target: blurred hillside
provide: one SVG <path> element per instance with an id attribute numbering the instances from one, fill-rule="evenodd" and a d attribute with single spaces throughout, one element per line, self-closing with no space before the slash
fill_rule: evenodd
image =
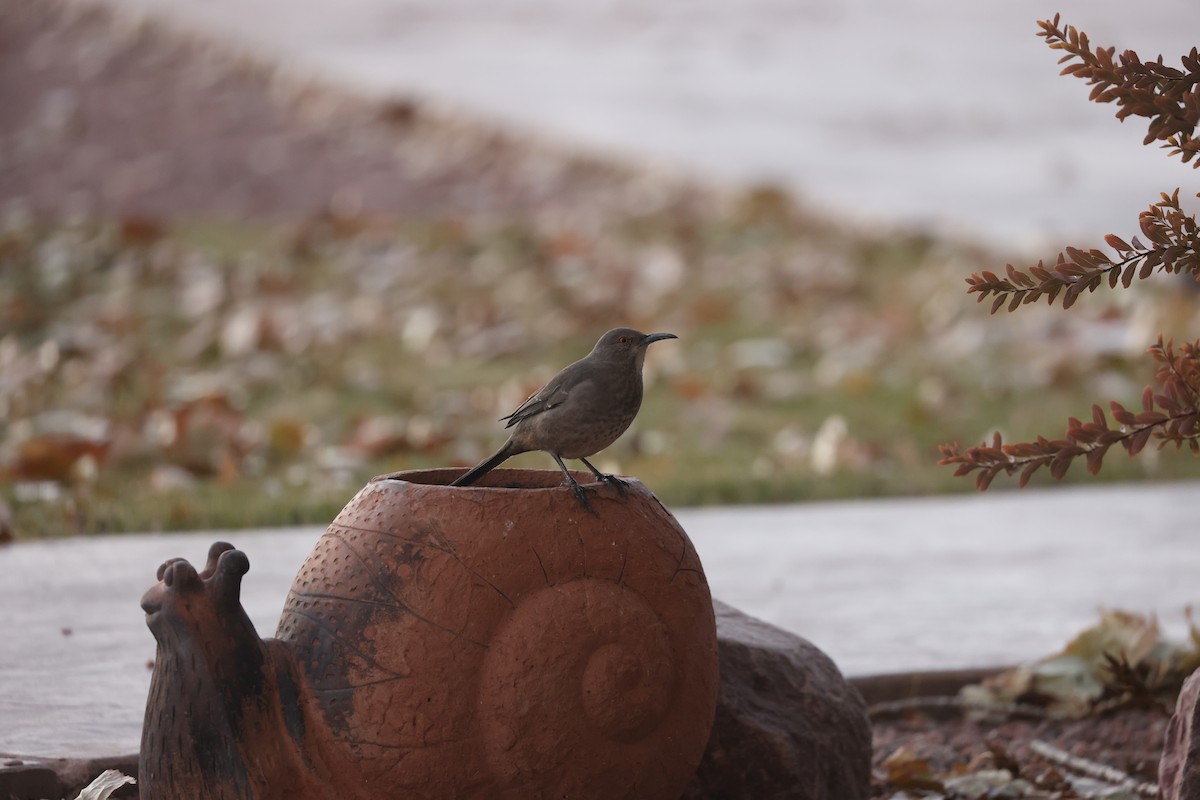
<path id="1" fill-rule="evenodd" d="M 1029 309 L 1015 318 L 992 318 L 965 295 L 962 279 L 973 270 L 1002 266 L 1005 256 L 956 242 L 845 225 L 767 186 L 721 193 L 436 116 L 416 106 L 374 103 L 292 79 L 213 46 L 73 3 L 13 0 L 0 11 L 0 369 L 0 492 L 17 535 L 327 521 L 372 474 L 418 466 L 473 463 L 503 439 L 497 420 L 615 323 L 676 332 L 682 339 L 658 346 L 647 365 L 647 402 L 634 430 L 597 460 L 597 466 L 639 476 L 669 503 L 741 502 L 969 489 L 934 465 L 941 440 L 978 441 L 997 425 L 1013 438 L 1054 431 L 1099 395 L 1134 402 L 1152 371 L 1138 356 L 1159 330 L 1182 337 L 1197 329 L 1194 298 L 1173 282 L 1087 298 L 1066 318 L 1057 307 Z M 1105 478 L 1186 475 L 1187 460 L 1107 463 Z M 530 453 L 514 463 L 550 468 L 548 457 Z"/>
<path id="2" fill-rule="evenodd" d="M 350 216 L 381 211 L 389 215 L 522 214 L 584 206 L 596 210 L 623 208 L 682 196 L 684 189 L 621 167 L 508 136 L 501 131 L 438 117 L 413 103 L 368 101 L 288 73 L 278 66 L 212 40 L 194 37 L 86 0 L 14 0 L 0 9 L 0 144 L 0 207 L 5 213 L 46 218 L 149 216 L 155 218 L 292 219 L 330 212 Z"/>
<path id="3" fill-rule="evenodd" d="M 1170 63 L 1196 45 L 1200 6 L 1192 0 L 1101 0 L 1056 6 L 1040 0 L 1008 0 L 1002 3 L 948 3 L 941 0 L 866 2 L 663 0 L 648 5 L 619 0 L 511 0 L 346 0 L 300 3 L 288 0 L 95 0 L 133 15 L 146 14 L 308 73 L 378 96 L 414 101 L 641 162 L 650 161 L 736 185 L 766 179 L 860 221 L 910 225 L 1031 250 L 1069 238 L 1086 245 L 1130 226 L 1144 206 L 1183 180 L 1184 170 L 1152 148 L 1139 148 L 1139 126 L 1114 124 L 1112 108 L 1084 102 L 1078 82 L 1057 77 L 1056 57 L 1035 34 L 1037 21 L 1060 11 L 1099 44 L 1135 49 L 1149 60 L 1161 52 Z"/>

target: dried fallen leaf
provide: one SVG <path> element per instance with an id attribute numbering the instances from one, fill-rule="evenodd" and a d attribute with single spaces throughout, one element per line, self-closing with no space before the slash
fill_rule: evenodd
<path id="1" fill-rule="evenodd" d="M 888 783 L 894 788 L 941 792 L 945 790 L 944 784 L 933 776 L 928 761 L 918 757 L 907 747 L 901 747 L 894 751 L 884 760 L 882 765 L 886 771 Z"/>
<path id="2" fill-rule="evenodd" d="M 68 484 L 74 478 L 77 465 L 85 458 L 91 458 L 95 466 L 102 465 L 106 459 L 109 443 L 69 433 L 54 433 L 32 437 L 20 443 L 15 460 L 9 466 L 8 472 L 15 480 L 32 481 L 54 481 Z"/>
<path id="3" fill-rule="evenodd" d="M 0 545 L 12 542 L 15 538 L 15 531 L 13 525 L 11 510 L 1 497 L 0 499 Z"/>
<path id="4" fill-rule="evenodd" d="M 75 800 L 107 800 L 118 789 L 123 786 L 138 783 L 135 779 L 122 773 L 118 770 L 110 769 L 102 773 L 98 776 L 76 796 Z"/>

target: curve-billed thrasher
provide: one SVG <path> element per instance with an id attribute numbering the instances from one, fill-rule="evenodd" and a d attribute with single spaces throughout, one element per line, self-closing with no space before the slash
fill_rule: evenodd
<path id="1" fill-rule="evenodd" d="M 491 456 L 453 482 L 452 486 L 470 485 L 511 456 L 537 450 L 548 452 L 566 475 L 566 482 L 584 507 L 591 511 L 584 492 L 563 463 L 563 458 L 578 459 L 599 479 L 624 491 L 623 483 L 613 476 L 601 473 L 586 458 L 611 445 L 628 428 L 639 410 L 643 395 L 642 370 L 646 349 L 653 342 L 677 337 L 670 333 L 645 334 L 629 328 L 616 328 L 605 333 L 587 356 L 565 368 L 507 417 L 507 428 L 514 428 L 507 441 Z"/>

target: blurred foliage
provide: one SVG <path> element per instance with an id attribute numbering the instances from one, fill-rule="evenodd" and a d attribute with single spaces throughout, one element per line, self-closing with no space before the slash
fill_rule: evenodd
<path id="1" fill-rule="evenodd" d="M 1036 309 L 1018 325 L 980 323 L 951 277 L 993 257 L 964 245 L 889 232 L 871 233 L 817 221 L 795 210 L 784 194 L 768 187 L 723 201 L 557 220 L 449 218 L 422 221 L 321 217 L 293 225 L 173 225 L 133 218 L 109 225 L 41 225 L 10 219 L 0 231 L 0 491 L 17 537 L 89 532 L 327 522 L 369 476 L 399 469 L 475 462 L 502 441 L 501 417 L 616 323 L 677 332 L 682 338 L 649 353 L 645 407 L 631 432 L 595 460 L 600 468 L 638 476 L 671 504 L 732 503 L 937 492 L 957 488 L 935 465 L 936 445 L 947 432 L 973 437 L 1000 417 L 1016 435 L 1042 426 L 1098 388 L 1138 397 L 1133 357 L 1144 327 L 1194 322 L 1195 305 L 1174 286 L 1082 313 L 1068 332 L 1052 310 Z M 1121 479 L 1180 475 L 1147 461 L 1111 475 Z M 554 467 L 542 454 L 526 454 L 514 466 Z M 1062 345 L 1053 351 L 1037 345 L 1052 336 Z"/>

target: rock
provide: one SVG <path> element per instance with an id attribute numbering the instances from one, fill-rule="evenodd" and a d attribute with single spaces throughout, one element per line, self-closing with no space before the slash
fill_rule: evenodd
<path id="1" fill-rule="evenodd" d="M 20 800 L 36 800 L 40 798 L 61 797 L 62 787 L 56 774 L 50 766 L 39 762 L 23 761 L 19 759 L 2 759 L 0 763 L 0 796 L 6 799 L 13 798 Z"/>
<path id="2" fill-rule="evenodd" d="M 830 658 L 805 639 L 751 617 L 715 600 L 721 676 L 716 720 L 703 760 L 684 796 L 687 800 L 740 798 L 810 800 L 859 800 L 869 797 L 872 739 L 865 704 L 857 689 L 845 679 Z"/>
<path id="3" fill-rule="evenodd" d="M 1160 800 L 1200 800 L 1200 730 L 1196 724 L 1200 711 L 1200 668 L 1185 681 L 1166 732 L 1162 756 L 1159 767 Z"/>

